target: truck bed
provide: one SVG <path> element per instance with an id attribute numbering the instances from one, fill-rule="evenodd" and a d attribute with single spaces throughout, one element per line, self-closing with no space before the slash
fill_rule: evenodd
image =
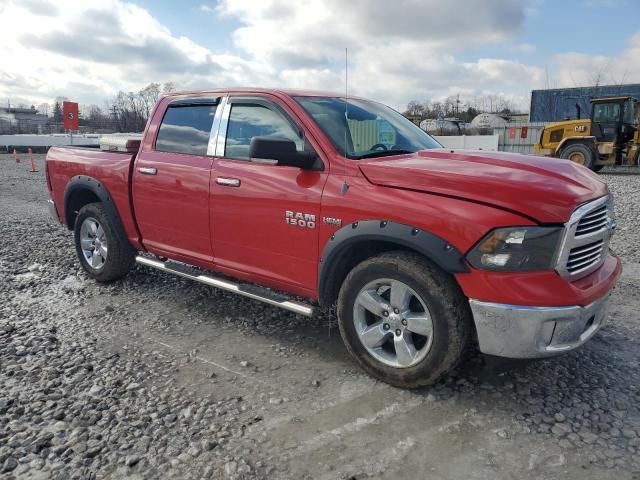
<path id="1" fill-rule="evenodd" d="M 76 177 L 86 180 L 90 178 L 96 181 L 104 187 L 112 199 L 118 212 L 128 238 L 134 246 L 140 245 L 131 207 L 130 186 L 131 170 L 136 154 L 127 152 L 105 151 L 96 148 L 64 146 L 66 147 L 52 147 L 47 154 L 46 163 L 48 186 L 53 200 L 58 209 L 58 214 L 63 223 L 72 229 L 73 225 L 67 225 L 67 214 L 64 210 L 65 200 L 65 190 L 70 181 Z"/>

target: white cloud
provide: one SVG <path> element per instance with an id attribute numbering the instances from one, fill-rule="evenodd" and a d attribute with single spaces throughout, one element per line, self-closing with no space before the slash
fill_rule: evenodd
<path id="1" fill-rule="evenodd" d="M 582 53 L 567 53 L 554 56 L 553 63 L 555 74 L 554 86 L 571 87 L 590 85 L 597 83 L 601 85 L 608 84 L 636 83 L 640 81 L 640 64 L 638 60 L 640 56 L 640 31 L 631 36 L 627 46 L 620 54 L 609 57 L 598 55 L 590 55 Z"/>
<path id="2" fill-rule="evenodd" d="M 344 90 L 344 49 L 349 48 L 350 66 L 350 89 L 353 93 L 380 99 L 395 105 L 404 103 L 407 99 L 447 95 L 452 82 L 465 89 L 478 90 L 493 82 L 496 89 L 524 91 L 532 78 L 541 74 L 516 62 L 486 59 L 468 63 L 457 62 L 455 55 L 464 50 L 509 39 L 519 31 L 525 19 L 527 2 L 475 1 L 465 2 L 465 10 L 474 15 L 461 15 L 459 3 L 430 0 L 397 0 L 391 4 L 386 0 L 358 0 L 347 2 L 336 0 L 314 0 L 306 2 L 263 1 L 258 4 L 250 0 L 222 0 L 217 8 L 221 15 L 233 17 L 244 24 L 233 35 L 235 46 L 257 61 L 263 61 L 281 71 L 271 80 L 296 87 L 314 86 L 319 83 L 326 88 L 339 91 Z"/>
<path id="3" fill-rule="evenodd" d="M 138 89 L 146 82 L 153 80 L 161 81 L 173 78 L 182 70 L 208 73 L 217 66 L 214 54 L 185 37 L 175 37 L 146 11 L 134 5 L 116 1 L 79 3 L 66 0 L 55 2 L 57 9 L 43 9 L 40 1 L 7 2 L 2 13 L 4 33 L 0 37 L 0 49 L 3 53 L 0 69 L 0 97 L 24 97 L 35 103 L 48 100 L 57 95 L 65 95 L 87 102 L 98 102 L 120 89 Z"/>
<path id="4" fill-rule="evenodd" d="M 363 0 L 308 0 L 300 3 L 283 0 L 223 0 L 201 4 L 198 8 L 217 22 L 231 20 L 240 26 L 232 33 L 233 51 L 215 51 L 184 36 L 177 36 L 142 7 L 116 0 L 74 2 L 70 0 L 0 0 L 4 28 L 0 40 L 0 99 L 39 104 L 61 94 L 84 103 L 100 103 L 120 90 L 138 90 L 147 83 L 172 81 L 181 88 L 245 85 L 321 89 L 344 91 L 344 48 L 349 48 L 349 84 L 351 93 L 375 98 L 397 107 L 412 99 L 440 98 L 458 93 L 470 96 L 486 93 L 501 93 L 526 108 L 530 88 L 545 85 L 545 69 L 519 61 L 482 57 L 468 61 L 459 60 L 483 46 L 510 42 L 519 53 L 533 53 L 535 45 L 516 43 L 527 15 L 539 14 L 540 0 L 513 2 L 509 0 L 469 0 L 461 13 L 460 3 L 435 0 Z M 576 53 L 555 56 L 553 67 L 557 69 L 557 82 L 568 86 L 588 75 L 592 63 L 601 64 L 605 60 Z M 628 49 L 613 60 L 614 70 L 627 64 L 627 80 L 640 77 L 632 57 L 640 52 L 640 37 L 635 37 Z"/>

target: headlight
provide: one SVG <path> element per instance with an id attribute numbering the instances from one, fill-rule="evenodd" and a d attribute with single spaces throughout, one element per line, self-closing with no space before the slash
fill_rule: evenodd
<path id="1" fill-rule="evenodd" d="M 496 271 L 526 271 L 549 270 L 553 269 L 557 250 L 563 231 L 563 227 L 511 227 L 492 230 L 472 248 L 467 255 L 467 259 L 475 268 Z"/>

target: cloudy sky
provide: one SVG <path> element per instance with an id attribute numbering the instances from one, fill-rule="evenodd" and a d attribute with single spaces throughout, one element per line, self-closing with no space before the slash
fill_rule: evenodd
<path id="1" fill-rule="evenodd" d="M 181 89 L 227 86 L 274 86 L 344 91 L 344 50 L 349 49 L 349 86 L 352 93 L 377 99 L 399 109 L 412 99 L 437 99 L 458 93 L 467 98 L 484 94 L 503 94 L 526 110 L 531 88 L 582 86 L 599 79 L 600 83 L 640 82 L 640 0 L 256 0 L 134 1 L 0 0 L 0 105 L 49 102 L 59 95 L 84 103 L 101 105 L 118 90 L 138 90 L 149 82 L 173 82 Z"/>

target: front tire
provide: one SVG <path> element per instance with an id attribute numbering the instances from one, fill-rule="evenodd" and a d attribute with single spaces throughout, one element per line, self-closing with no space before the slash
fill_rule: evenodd
<path id="1" fill-rule="evenodd" d="M 378 379 L 395 386 L 405 388 L 413 388 L 434 383 L 453 368 L 461 359 L 471 337 L 472 323 L 468 304 L 454 279 L 422 256 L 406 252 L 390 252 L 366 260 L 354 268 L 345 279 L 338 297 L 338 317 L 340 332 L 348 350 L 356 359 L 367 373 Z"/>
<path id="2" fill-rule="evenodd" d="M 77 255 L 84 270 L 92 277 L 100 282 L 108 282 L 116 280 L 126 275 L 135 263 L 135 250 L 130 245 L 116 219 L 112 218 L 108 211 L 102 203 L 90 203 L 81 208 L 76 218 L 74 230 L 74 236 Z"/>

